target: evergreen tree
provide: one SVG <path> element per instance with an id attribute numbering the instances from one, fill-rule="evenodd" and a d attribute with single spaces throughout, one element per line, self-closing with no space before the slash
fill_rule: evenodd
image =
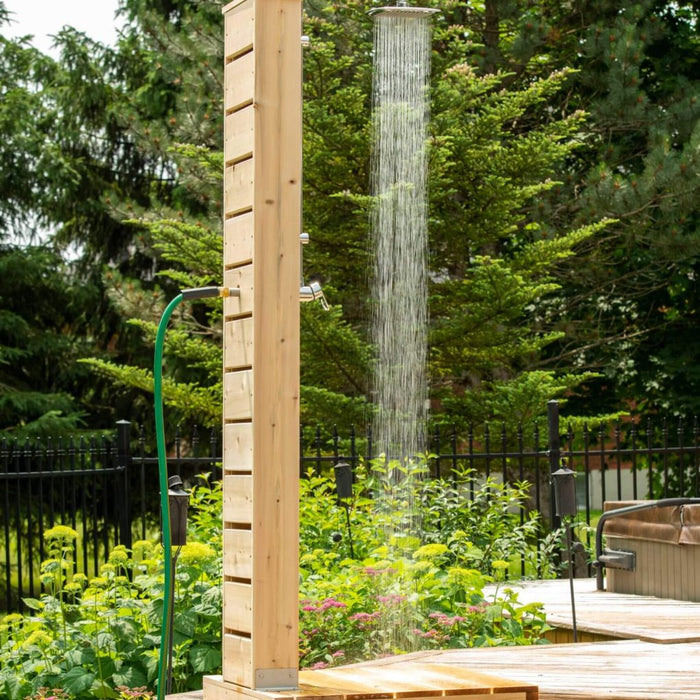
<path id="1" fill-rule="evenodd" d="M 490 0 L 444 6 L 434 28 L 430 184 L 431 312 L 431 367 L 435 408 L 469 419 L 532 419 L 543 411 L 546 399 L 566 395 L 580 412 L 618 409 L 635 396 L 657 397 L 696 396 L 697 359 L 692 337 L 697 306 L 697 4 L 643 0 L 631 6 L 612 0 L 579 3 Z M 6 181 L 0 214 L 11 222 L 28 213 L 55 229 L 57 243 L 78 245 L 87 270 L 100 272 L 97 288 L 132 330 L 105 323 L 103 346 L 111 353 L 92 361 L 102 375 L 114 377 L 146 412 L 151 388 L 150 347 L 132 344 L 134 330 L 151 342 L 164 303 L 178 288 L 221 282 L 222 1 L 123 0 L 120 11 L 128 23 L 116 50 L 106 49 L 67 29 L 61 35 L 62 57 L 56 64 L 13 44 L 3 53 L 5 85 L 24 75 L 7 94 L 35 118 L 9 126 L 12 102 L 0 108 L 16 148 L 0 148 L 0 155 L 38 185 L 29 187 Z M 369 252 L 368 248 L 372 25 L 364 0 L 336 3 L 308 0 L 304 26 L 312 41 L 304 59 L 304 227 L 312 241 L 304 250 L 304 276 L 321 280 L 332 311 L 309 304 L 302 307 L 302 413 L 305 423 L 360 423 L 366 417 L 372 353 L 367 341 Z M 178 414 L 217 424 L 220 413 L 220 306 L 210 302 L 183 309 L 168 337 L 166 398 Z"/>
<path id="2" fill-rule="evenodd" d="M 462 415 L 465 420 L 534 418 L 543 412 L 546 399 L 561 395 L 587 377 L 587 373 L 532 371 L 545 349 L 560 337 L 554 317 L 535 317 L 537 304 L 557 289 L 551 270 L 598 230 L 596 225 L 560 230 L 535 222 L 535 201 L 553 188 L 554 164 L 570 155 L 582 116 L 576 113 L 538 125 L 531 115 L 562 87 L 567 74 L 555 74 L 523 87 L 511 82 L 509 74 L 479 77 L 462 63 L 468 48 L 458 27 L 447 22 L 435 32 L 443 52 L 435 67 L 431 177 L 432 344 L 434 394 L 453 415 Z M 305 276 L 320 278 L 333 308 L 329 314 L 309 304 L 302 309 L 302 417 L 305 422 L 346 425 L 366 418 L 371 351 L 367 343 L 368 195 L 372 27 L 363 2 L 310 5 L 305 24 L 312 43 L 305 55 L 304 149 L 305 153 L 304 227 L 312 239 L 305 251 Z M 204 267 L 188 251 L 205 239 L 209 252 L 216 249 L 219 202 L 210 194 L 219 184 L 213 166 L 222 167 L 215 139 L 194 132 L 180 115 L 191 110 L 185 89 L 181 95 L 176 91 L 164 126 L 162 114 L 147 122 L 131 121 L 159 147 L 175 142 L 179 133 L 192 145 L 162 151 L 180 170 L 173 190 L 186 205 L 177 211 L 153 188 L 153 203 L 140 220 L 146 239 L 160 258 L 158 268 L 167 293 L 169 280 L 183 286 L 217 281 L 221 272 L 214 258 Z M 167 346 L 169 382 L 165 398 L 182 416 L 202 412 L 214 424 L 219 418 L 218 368 L 200 340 L 219 340 L 218 312 L 213 305 L 197 313 L 207 327 L 203 337 L 184 343 L 195 317 L 184 315 Z M 150 3 L 125 4 L 135 10 L 132 41 L 139 42 L 144 73 L 154 60 L 160 76 L 183 66 L 214 66 L 216 44 L 203 42 L 195 59 L 186 38 L 215 30 L 216 24 L 187 3 L 180 4 L 175 15 L 160 15 Z M 99 370 L 146 391 L 152 381 L 148 370 L 97 361 Z M 134 322 L 153 339 L 156 318 Z M 200 390 L 204 367 L 211 368 L 211 389 Z M 185 75 L 173 73 L 169 84 L 190 84 Z M 182 34 L 185 53 L 191 52 L 188 60 L 176 51 Z M 192 373 L 189 368 L 196 356 L 207 357 Z M 136 308 L 129 295 L 123 295 L 126 308 Z M 131 283 L 138 300 L 147 293 Z M 186 174 L 199 171 L 198 179 Z"/>
<path id="3" fill-rule="evenodd" d="M 83 287 L 79 280 L 66 269 L 57 255 L 39 247 L 3 246 L 0 250 L 0 430 L 18 436 L 43 436 L 74 431 L 85 427 L 86 403 L 81 405 L 77 397 L 87 397 L 84 387 L 91 381 L 88 371 L 77 363 L 80 357 L 93 351 L 91 315 L 97 303 L 93 289 Z"/>
<path id="4" fill-rule="evenodd" d="M 541 305 L 540 315 L 559 314 L 563 340 L 551 345 L 540 361 L 542 369 L 586 368 L 599 372 L 599 380 L 588 382 L 588 391 L 575 405 L 622 408 L 633 403 L 640 407 L 697 411 L 698 354 L 693 339 L 697 328 L 698 202 L 698 69 L 698 2 L 669 3 L 661 0 L 527 3 L 510 0 L 489 0 L 482 5 L 458 6 L 445 10 L 452 21 L 463 22 L 473 43 L 468 61 L 478 71 L 509 70 L 511 84 L 525 83 L 553 69 L 576 68 L 565 89 L 530 117 L 543 122 L 564 110 L 578 107 L 588 114 L 577 135 L 580 147 L 561 162 L 556 178 L 562 182 L 540 199 L 534 212 L 541 227 L 567 228 L 606 216 L 618 221 L 582 248 L 573 265 L 560 265 L 555 270 L 563 290 Z"/>

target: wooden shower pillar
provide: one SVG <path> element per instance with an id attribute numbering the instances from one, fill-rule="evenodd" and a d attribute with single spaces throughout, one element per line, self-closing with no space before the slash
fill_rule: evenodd
<path id="1" fill-rule="evenodd" d="M 256 691 L 298 687 L 298 527 L 300 243 L 301 221 L 301 0 L 236 0 L 225 6 L 224 255 L 224 285 L 241 289 L 240 296 L 224 299 L 224 416 L 223 459 L 224 501 L 223 676 L 204 679 L 204 700 L 231 700 Z"/>

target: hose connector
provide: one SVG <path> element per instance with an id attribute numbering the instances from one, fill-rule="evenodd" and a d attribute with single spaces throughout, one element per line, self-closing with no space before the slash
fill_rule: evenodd
<path id="1" fill-rule="evenodd" d="M 196 300 L 206 298 L 240 296 L 240 288 L 236 287 L 223 287 L 212 286 L 208 287 L 185 289 L 181 291 L 183 300 Z"/>

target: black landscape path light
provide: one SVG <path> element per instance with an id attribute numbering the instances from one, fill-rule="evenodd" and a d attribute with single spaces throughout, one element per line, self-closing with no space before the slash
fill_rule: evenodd
<path id="1" fill-rule="evenodd" d="M 184 487 L 181 477 L 177 475 L 173 475 L 168 478 L 168 496 L 170 515 L 170 531 L 171 547 L 177 547 L 172 557 L 170 588 L 174 596 L 176 567 L 181 548 L 186 544 L 187 536 L 187 520 L 189 500 L 189 493 Z M 172 665 L 174 634 L 174 605 L 170 605 L 170 618 L 167 643 L 167 667 L 165 692 L 169 694 L 172 690 Z"/>
<path id="2" fill-rule="evenodd" d="M 352 497 L 352 486 L 353 476 L 351 466 L 345 462 L 337 462 L 334 467 L 334 471 L 336 490 L 339 504 L 345 507 L 350 555 L 354 560 L 354 552 L 351 528 L 350 513 L 350 505 L 349 501 Z"/>
<path id="3" fill-rule="evenodd" d="M 168 493 L 170 512 L 171 542 L 173 546 L 180 547 L 186 544 L 187 519 L 189 500 L 189 492 L 185 490 L 181 477 L 178 475 L 171 475 L 168 480 Z"/>
<path id="4" fill-rule="evenodd" d="M 573 578 L 574 572 L 571 519 L 576 516 L 577 510 L 575 484 L 575 472 L 568 468 L 566 464 L 562 462 L 560 468 L 551 474 L 554 488 L 556 515 L 561 518 L 565 528 L 566 536 L 570 590 L 572 615 L 572 625 L 573 641 L 578 642 Z"/>

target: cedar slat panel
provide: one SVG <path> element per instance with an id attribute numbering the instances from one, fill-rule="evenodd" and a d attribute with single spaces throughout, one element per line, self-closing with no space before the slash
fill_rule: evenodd
<path id="1" fill-rule="evenodd" d="M 235 471 L 239 472 L 248 471 L 252 471 L 253 467 L 252 423 L 232 423 L 224 426 L 223 470 L 228 471 Z"/>
<path id="2" fill-rule="evenodd" d="M 239 523 L 251 523 L 253 516 L 253 478 L 249 475 L 225 475 L 223 479 L 223 518 L 224 522 Z"/>
<path id="3" fill-rule="evenodd" d="M 224 402 L 224 421 L 246 421 L 251 419 L 253 414 L 253 375 L 252 370 L 242 370 L 225 372 L 223 378 Z"/>
<path id="4" fill-rule="evenodd" d="M 233 370 L 251 367 L 253 359 L 253 323 L 252 318 L 247 317 L 224 321 L 224 328 L 224 370 Z"/>
<path id="5" fill-rule="evenodd" d="M 224 117 L 225 121 L 226 135 L 224 143 L 224 156 L 226 164 L 237 161 L 253 156 L 254 136 L 254 109 L 252 104 Z"/>
<path id="6" fill-rule="evenodd" d="M 227 114 L 232 112 L 252 103 L 254 97 L 255 83 L 255 52 L 251 51 L 226 64 L 224 70 L 224 107 Z"/>
<path id="7" fill-rule="evenodd" d="M 253 683 L 252 650 L 252 644 L 249 638 L 237 636 L 229 633 L 224 633 L 222 643 L 223 656 L 230 662 L 223 666 L 222 675 L 225 682 L 251 687 Z M 220 695 L 223 700 L 230 700 L 233 696 L 228 693 Z"/>
<path id="8" fill-rule="evenodd" d="M 254 158 L 250 158 L 225 167 L 224 176 L 224 206 L 225 216 L 229 218 L 246 211 L 252 209 L 254 200 Z"/>
<path id="9" fill-rule="evenodd" d="M 223 620 L 224 628 L 238 632 L 250 634 L 252 631 L 252 595 L 253 589 L 251 584 L 247 583 L 231 582 L 224 582 L 224 597 Z"/>
<path id="10" fill-rule="evenodd" d="M 252 534 L 250 530 L 245 530 L 225 528 L 223 532 L 224 555 L 223 568 L 224 575 L 229 577 L 248 580 L 252 579 Z"/>
<path id="11" fill-rule="evenodd" d="M 225 317 L 228 318 L 251 314 L 253 310 L 254 298 L 254 266 L 250 264 L 224 271 L 224 285 L 228 287 L 239 289 L 239 294 L 225 298 L 223 307 Z M 243 342 L 241 338 L 233 338 L 234 343 L 238 343 Z"/>
<path id="12" fill-rule="evenodd" d="M 254 36 L 254 0 L 243 0 L 239 2 L 232 3 L 225 8 L 224 22 L 225 26 L 225 53 L 226 59 L 252 49 Z"/>
<path id="13" fill-rule="evenodd" d="M 224 263 L 225 269 L 234 265 L 238 266 L 251 263 L 253 259 L 254 217 L 252 212 L 245 212 L 224 221 Z"/>

